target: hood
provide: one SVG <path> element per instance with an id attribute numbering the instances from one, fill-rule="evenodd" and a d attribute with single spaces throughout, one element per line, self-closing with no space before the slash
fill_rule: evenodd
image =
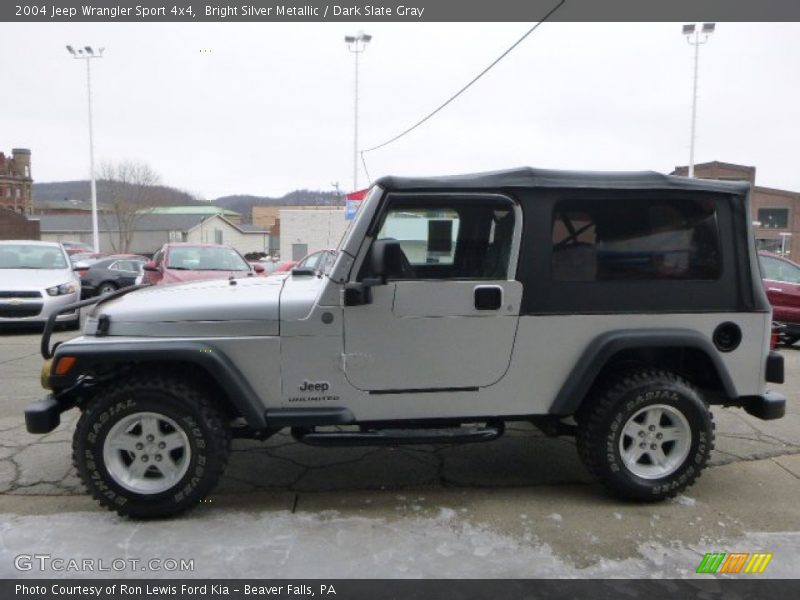
<path id="1" fill-rule="evenodd" d="M 86 332 L 90 335 L 96 327 L 98 318 L 102 315 L 109 319 L 108 335 L 155 336 L 163 337 L 182 336 L 228 336 L 279 335 L 279 297 L 283 282 L 266 278 L 246 277 L 232 280 L 218 279 L 179 284 L 158 285 L 138 290 L 96 305 L 87 321 Z"/>
<path id="2" fill-rule="evenodd" d="M 159 283 L 178 283 L 205 280 L 214 279 L 227 279 L 231 277 L 238 278 L 246 276 L 246 271 L 221 271 L 215 270 L 211 271 L 207 270 L 186 270 L 164 269 L 163 274 L 163 280 Z"/>
<path id="3" fill-rule="evenodd" d="M 77 276 L 73 273 L 71 269 L 4 269 L 0 269 L 0 291 L 14 291 L 41 290 L 50 287 L 78 280 Z"/>

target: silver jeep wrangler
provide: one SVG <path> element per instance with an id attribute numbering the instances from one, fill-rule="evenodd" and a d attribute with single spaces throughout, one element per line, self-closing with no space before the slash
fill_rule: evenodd
<path id="1" fill-rule="evenodd" d="M 783 383 L 783 357 L 770 351 L 771 310 L 764 293 L 749 219 L 749 184 L 669 177 L 655 173 L 590 173 L 525 169 L 443 178 L 384 177 L 374 184 L 325 272 L 295 269 L 287 279 L 243 278 L 123 290 L 99 300 L 88 316 L 83 336 L 50 348 L 50 327 L 45 329 L 43 382 L 53 393 L 26 409 L 27 431 L 44 434 L 58 426 L 60 413 L 76 406 L 82 412 L 73 440 L 74 463 L 88 490 L 102 505 L 123 515 L 151 517 L 181 513 L 210 493 L 227 464 L 231 437 L 266 438 L 287 427 L 299 441 L 320 446 L 452 443 L 494 440 L 510 421 L 530 421 L 550 435 L 575 435 L 581 460 L 615 495 L 640 501 L 655 501 L 677 494 L 695 481 L 708 460 L 715 439 L 710 405 L 736 406 L 761 419 L 779 419 L 785 412 L 785 397 L 765 390 L 766 382 Z"/>

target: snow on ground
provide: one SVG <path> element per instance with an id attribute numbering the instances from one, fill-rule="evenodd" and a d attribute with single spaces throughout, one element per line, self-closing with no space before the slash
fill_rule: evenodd
<path id="1" fill-rule="evenodd" d="M 219 511 L 199 518 L 191 516 L 170 521 L 133 522 L 107 513 L 67 513 L 45 516 L 0 515 L 0 577 L 78 577 L 78 573 L 35 570 L 20 572 L 14 568 L 15 557 L 22 554 L 47 554 L 54 558 L 101 558 L 107 566 L 115 559 L 194 559 L 194 573 L 157 572 L 135 574 L 148 577 L 317 578 L 457 578 L 600 577 L 651 578 L 691 577 L 707 548 L 732 551 L 771 552 L 775 555 L 763 577 L 796 577 L 800 569 L 800 533 L 753 533 L 737 539 L 710 541 L 701 548 L 648 542 L 639 547 L 639 556 L 620 560 L 599 557 L 593 565 L 581 570 L 555 554 L 548 545 L 536 542 L 535 522 L 528 520 L 533 532 L 517 537 L 501 534 L 484 525 L 470 524 L 451 509 L 441 509 L 435 517 L 412 516 L 400 519 L 342 516 L 334 510 L 317 513 Z M 86 577 L 134 575 L 129 571 L 81 574 Z"/>

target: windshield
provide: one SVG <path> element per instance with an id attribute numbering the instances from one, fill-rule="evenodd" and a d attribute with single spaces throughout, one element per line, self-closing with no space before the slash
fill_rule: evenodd
<path id="1" fill-rule="evenodd" d="M 170 249 L 166 266 L 170 269 L 201 271 L 221 270 L 226 271 L 250 271 L 250 266 L 233 248 L 219 247 L 175 247 Z"/>
<path id="2" fill-rule="evenodd" d="M 59 247 L 46 245 L 4 244 L 0 248 L 0 269 L 67 269 L 67 263 L 63 253 Z"/>

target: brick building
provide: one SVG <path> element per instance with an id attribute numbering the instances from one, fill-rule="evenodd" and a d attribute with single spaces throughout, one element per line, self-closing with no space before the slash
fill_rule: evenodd
<path id="1" fill-rule="evenodd" d="M 36 219 L 28 219 L 25 215 L 6 208 L 0 207 L 0 240 L 40 240 L 40 221 Z"/>
<path id="2" fill-rule="evenodd" d="M 754 187 L 751 196 L 751 217 L 753 222 L 758 248 L 778 253 L 782 253 L 796 261 L 800 261 L 800 193 L 755 185 L 756 177 L 756 167 L 714 161 L 695 165 L 695 176 L 699 178 L 747 181 Z M 673 174 L 686 176 L 689 168 L 682 166 L 676 168 Z"/>
<path id="3" fill-rule="evenodd" d="M 0 151 L 0 208 L 5 208 L 21 214 L 30 215 L 32 211 L 32 205 L 31 192 L 32 188 L 31 167 L 31 153 L 29 149 L 16 148 L 11 151 L 13 156 L 9 157 Z"/>

